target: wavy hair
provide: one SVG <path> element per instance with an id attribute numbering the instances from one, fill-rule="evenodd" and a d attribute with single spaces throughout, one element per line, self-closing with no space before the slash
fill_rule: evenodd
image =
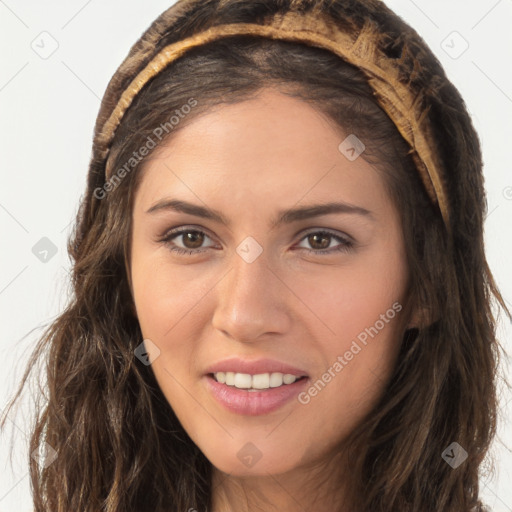
<path id="1" fill-rule="evenodd" d="M 173 114 L 193 99 L 198 103 L 156 146 L 169 142 L 177 131 L 215 106 L 247 100 L 268 86 L 309 103 L 346 133 L 357 133 L 367 146 L 363 156 L 382 172 L 389 193 L 400 213 L 410 275 L 410 298 L 406 312 L 418 305 L 430 321 L 405 333 L 395 370 L 379 402 L 350 435 L 351 485 L 354 510 L 361 512 L 479 512 L 485 510 L 479 498 L 479 476 L 496 430 L 498 409 L 496 388 L 501 345 L 497 339 L 493 307 L 501 306 L 510 316 L 486 262 L 482 227 L 487 209 L 479 139 L 463 100 L 424 41 L 381 2 L 352 0 L 295 2 L 291 0 L 206 0 L 195 3 L 193 11 L 184 16 L 179 2 L 159 17 L 130 52 L 148 52 L 167 42 L 154 36 L 156 29 L 170 23 L 175 38 L 207 27 L 210 23 L 249 22 L 299 4 L 303 10 L 321 4 L 326 13 L 341 23 L 360 24 L 362 19 L 372 18 L 385 36 L 379 44 L 388 56 L 399 56 L 407 43 L 420 55 L 425 67 L 415 74 L 415 86 L 430 84 L 433 73 L 439 78 L 430 92 L 429 118 L 434 126 L 434 137 L 446 169 L 452 221 L 452 235 L 447 232 L 438 209 L 429 199 L 412 160 L 410 148 L 377 102 L 362 71 L 325 49 L 253 36 L 233 36 L 194 48 L 146 84 L 127 111 L 115 136 L 109 157 L 115 170 L 122 167 Z M 66 308 L 47 328 L 34 349 L 17 392 L 4 413 L 3 425 L 37 361 L 45 360 L 44 406 L 37 405 L 30 437 L 30 453 L 47 443 L 58 453 L 56 459 L 45 468 L 30 458 L 30 475 L 35 512 L 181 512 L 192 508 L 203 512 L 212 506 L 211 464 L 186 433 L 160 389 L 151 369 L 133 355 L 143 338 L 136 316 L 129 280 L 132 202 L 149 156 L 106 194 L 104 174 L 91 168 L 67 249 L 72 260 L 72 295 Z M 454 441 L 468 453 L 467 460 L 455 471 L 440 455 Z M 115 74 L 104 98 L 112 87 L 122 85 Z"/>

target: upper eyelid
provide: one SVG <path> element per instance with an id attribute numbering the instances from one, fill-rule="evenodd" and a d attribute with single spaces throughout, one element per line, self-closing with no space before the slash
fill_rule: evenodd
<path id="1" fill-rule="evenodd" d="M 169 229 L 164 232 L 159 238 L 160 239 L 173 238 L 181 235 L 188 232 L 198 232 L 203 233 L 213 240 L 215 237 L 211 235 L 209 231 L 203 228 L 196 227 L 192 226 L 180 226 L 178 227 Z"/>
<path id="2" fill-rule="evenodd" d="M 216 238 L 210 234 L 207 229 L 197 227 L 184 225 L 186 226 L 180 226 L 167 230 L 159 239 L 170 239 L 178 237 L 187 232 L 194 232 L 194 231 L 202 233 L 212 240 Z M 302 233 L 302 235 L 298 242 L 303 240 L 308 235 L 321 232 L 326 233 L 334 238 L 338 238 L 355 244 L 355 240 L 351 236 L 344 232 L 336 232 L 329 228 L 307 228 L 306 230 L 301 231 L 294 236 L 295 237 Z"/>

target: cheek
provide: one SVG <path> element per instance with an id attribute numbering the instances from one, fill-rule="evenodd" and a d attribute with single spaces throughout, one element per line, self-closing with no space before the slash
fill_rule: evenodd
<path id="1" fill-rule="evenodd" d="M 146 350 L 150 351 L 153 344 L 158 348 L 153 348 L 151 367 L 162 390 L 167 397 L 177 396 L 176 383 L 182 381 L 185 372 L 189 372 L 193 355 L 193 346 L 190 342 L 194 335 L 190 330 L 190 325 L 197 325 L 189 318 L 194 315 L 193 305 L 198 302 L 192 286 L 183 287 L 176 275 L 171 275 L 168 264 L 165 264 L 162 258 L 135 248 L 132 255 L 132 278 L 134 299 L 138 321 L 144 340 L 151 340 L 151 344 L 145 342 Z M 188 325 L 188 331 L 183 330 L 184 325 Z M 176 365 L 176 361 L 180 361 L 180 365 Z"/>
<path id="2" fill-rule="evenodd" d="M 332 349 L 341 349 L 361 332 L 372 326 L 397 302 L 401 303 L 405 295 L 406 287 L 406 266 L 402 259 L 388 257 L 378 260 L 366 261 L 362 258 L 354 264 L 346 267 L 331 268 L 329 272 L 319 272 L 312 276 L 303 276 L 294 279 L 294 292 L 303 299 L 308 308 L 304 310 L 311 328 L 318 334 L 322 334 L 333 340 L 339 340 L 338 345 L 333 341 Z M 388 316 L 395 317 L 397 312 L 392 310 Z"/>
<path id="3" fill-rule="evenodd" d="M 139 323 L 144 339 L 150 339 L 158 348 L 157 357 L 152 358 L 151 368 L 162 392 L 180 421 L 187 430 L 194 431 L 194 417 L 200 417 L 202 411 L 197 402 L 190 398 L 197 393 L 197 369 L 195 365 L 201 339 L 205 337 L 201 332 L 205 324 L 205 318 L 199 318 L 201 311 L 201 302 L 209 288 L 203 277 L 191 281 L 186 272 L 172 272 L 168 263 L 153 257 L 143 262 L 134 253 L 132 272 L 135 304 Z"/>
<path id="4" fill-rule="evenodd" d="M 309 286 L 302 280 L 304 288 L 297 290 L 297 294 L 307 298 L 309 332 L 313 332 L 318 344 L 317 349 L 322 356 L 322 368 L 304 397 L 304 404 L 309 401 L 314 409 L 329 408 L 334 411 L 342 411 L 352 413 L 337 415 L 332 428 L 350 427 L 373 406 L 384 389 L 394 367 L 401 344 L 401 316 L 403 310 L 406 285 L 406 268 L 403 260 L 387 258 L 384 265 L 364 264 L 343 268 L 314 280 L 315 287 Z M 315 421 L 313 414 L 310 421 Z"/>
<path id="5" fill-rule="evenodd" d="M 146 254 L 142 251 L 134 250 L 132 260 L 132 275 L 134 299 L 139 323 L 144 336 L 161 340 L 169 338 L 175 338 L 174 333 L 180 327 L 180 319 L 186 320 L 187 325 L 194 325 L 193 318 L 196 313 L 197 306 L 208 290 L 208 284 L 205 280 L 204 276 L 186 268 L 177 270 L 172 268 L 164 251 L 158 251 L 151 254 Z"/>

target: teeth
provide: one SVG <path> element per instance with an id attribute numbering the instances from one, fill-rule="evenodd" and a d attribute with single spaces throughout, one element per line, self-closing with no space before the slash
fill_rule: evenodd
<path id="1" fill-rule="evenodd" d="M 216 372 L 213 377 L 220 383 L 222 383 L 242 389 L 255 390 L 268 389 L 281 386 L 284 384 L 290 384 L 301 378 L 291 374 L 285 374 L 277 372 L 252 375 L 243 373 L 225 372 Z"/>

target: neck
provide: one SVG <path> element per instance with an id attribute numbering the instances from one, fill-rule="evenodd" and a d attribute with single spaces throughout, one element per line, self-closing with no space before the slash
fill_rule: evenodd
<path id="1" fill-rule="evenodd" d="M 332 459 L 327 463 L 319 463 L 300 468 L 296 468 L 285 473 L 275 475 L 268 473 L 263 475 L 245 476 L 238 476 L 231 474 L 227 474 L 214 467 L 212 474 L 212 512 L 295 512 L 299 510 L 328 510 L 332 512 L 352 512 L 353 508 L 348 503 L 349 497 L 346 482 L 348 473 L 341 471 L 340 456 L 336 460 Z"/>

